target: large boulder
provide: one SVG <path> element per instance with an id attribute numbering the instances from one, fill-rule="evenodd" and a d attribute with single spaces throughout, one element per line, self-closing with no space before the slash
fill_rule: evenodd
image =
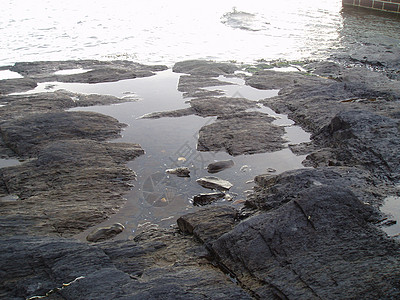
<path id="1" fill-rule="evenodd" d="M 223 235 L 209 246 L 217 259 L 245 288 L 252 290 L 258 299 L 367 299 L 396 298 L 400 297 L 400 287 L 398 283 L 400 278 L 400 245 L 387 237 L 369 221 L 371 208 L 360 201 L 350 190 L 334 185 L 313 185 L 296 193 L 296 197 L 277 208 L 250 218 L 240 223 L 231 231 Z"/>

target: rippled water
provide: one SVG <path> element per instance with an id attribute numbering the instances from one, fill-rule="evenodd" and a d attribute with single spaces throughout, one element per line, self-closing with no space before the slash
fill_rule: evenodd
<path id="1" fill-rule="evenodd" d="M 400 45 L 400 23 L 398 19 L 356 11 L 342 11 L 341 0 L 234 1 L 212 1 L 207 0 L 192 2 L 151 0 L 138 2 L 125 0 L 67 1 L 39 0 L 32 1 L 2 0 L 0 23 L 0 67 L 22 61 L 81 59 L 127 59 L 149 64 L 154 63 L 171 65 L 176 62 L 187 59 L 210 59 L 222 61 L 231 60 L 248 63 L 261 59 L 270 60 L 283 59 L 287 60 L 320 59 L 326 58 L 336 51 L 347 51 L 369 43 Z M 203 167 L 211 161 L 232 158 L 225 153 L 201 153 L 196 151 L 197 134 L 200 128 L 215 119 L 192 116 L 154 120 L 136 119 L 146 113 L 163 110 L 171 110 L 184 107 L 184 100 L 176 88 L 179 74 L 175 74 L 168 70 L 153 77 L 92 85 L 82 84 L 42 83 L 35 91 L 49 91 L 48 86 L 86 93 L 112 94 L 116 96 L 141 97 L 141 101 L 109 106 L 85 108 L 113 116 L 130 126 L 124 130 L 122 141 L 140 143 L 147 153 L 128 164 L 138 173 L 138 180 L 128 197 L 127 205 L 107 222 L 122 222 L 127 228 L 122 237 L 129 237 L 154 222 L 164 227 L 172 224 L 178 215 L 193 207 L 189 199 L 202 190 L 193 180 L 207 174 Z M 273 170 L 277 173 L 301 167 L 302 156 L 295 156 L 289 148 L 272 153 L 239 156 L 234 158 L 235 167 L 222 172 L 221 176 L 233 181 L 232 193 L 236 200 L 245 199 L 245 189 L 251 189 L 251 184 L 245 183 L 256 175 Z M 202 160 L 191 162 L 196 173 L 189 180 L 165 175 L 164 171 L 175 163 L 178 156 L 198 155 Z M 237 92 L 253 100 L 272 96 L 276 91 L 257 91 L 238 82 L 236 86 L 223 87 L 230 96 Z M 278 116 L 287 133 L 286 137 L 294 144 L 308 140 L 308 135 L 285 119 L 285 116 Z M 151 189 L 165 202 L 156 205 L 144 196 Z M 3 68 L 0 72 L 0 79 L 19 76 Z M 0 163 L 18 164 L 18 161 L 5 161 Z M 271 110 L 264 108 L 261 112 L 273 114 Z"/>
<path id="2" fill-rule="evenodd" d="M 85 1 L 71 0 L 67 1 L 39 0 L 32 1 L 2 0 L 0 24 L 0 66 L 20 61 L 79 59 L 87 58 L 104 59 L 125 58 L 147 63 L 156 63 L 171 64 L 177 61 L 192 58 L 205 58 L 219 60 L 236 60 L 240 62 L 251 62 L 258 59 L 299 59 L 316 55 L 321 57 L 325 56 L 330 49 L 339 47 L 339 36 L 342 24 L 341 9 L 341 0 L 314 0 L 258 1 L 230 0 L 214 1 L 206 0 L 189 2 L 152 0 L 146 1 L 110 0 Z"/>

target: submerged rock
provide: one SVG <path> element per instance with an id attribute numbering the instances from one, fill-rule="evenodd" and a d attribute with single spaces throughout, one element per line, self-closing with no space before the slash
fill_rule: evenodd
<path id="1" fill-rule="evenodd" d="M 174 174 L 178 176 L 179 177 L 190 177 L 190 169 L 187 167 L 176 167 L 178 168 L 168 169 L 165 172 L 169 174 Z"/>
<path id="2" fill-rule="evenodd" d="M 208 172 L 211 173 L 216 173 L 231 167 L 235 165 L 234 164 L 233 160 L 227 160 L 223 161 L 219 161 L 212 163 L 210 163 L 207 167 Z"/>
<path id="3" fill-rule="evenodd" d="M 196 195 L 193 198 L 193 204 L 199 206 L 206 205 L 211 203 L 215 201 L 224 197 L 225 195 L 225 193 L 221 192 L 215 192 L 213 193 L 204 193 Z"/>
<path id="4" fill-rule="evenodd" d="M 92 242 L 98 242 L 104 240 L 110 239 L 114 237 L 123 231 L 125 228 L 122 224 L 118 223 L 116 223 L 110 226 L 97 228 L 90 233 L 86 238 L 87 241 Z"/>
<path id="5" fill-rule="evenodd" d="M 196 180 L 200 185 L 206 188 L 213 189 L 224 190 L 228 190 L 233 186 L 229 181 L 223 180 L 217 177 L 211 176 L 207 176 Z"/>

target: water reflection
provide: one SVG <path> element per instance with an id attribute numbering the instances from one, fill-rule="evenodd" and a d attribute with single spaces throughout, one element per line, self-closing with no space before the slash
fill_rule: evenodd
<path id="1" fill-rule="evenodd" d="M 253 185 L 252 180 L 256 175 L 271 172 L 276 174 L 289 170 L 303 167 L 301 163 L 305 156 L 295 156 L 288 147 L 280 151 L 250 155 L 231 156 L 224 152 L 200 152 L 196 149 L 198 133 L 200 128 L 215 121 L 215 117 L 205 118 L 193 115 L 177 118 L 142 119 L 137 116 L 157 111 L 181 109 L 188 106 L 177 88 L 179 75 L 168 71 L 160 72 L 154 77 L 120 81 L 116 83 L 108 83 L 106 88 L 102 84 L 90 85 L 91 92 L 107 91 L 108 94 L 120 95 L 127 90 L 139 96 L 143 100 L 116 105 L 80 108 L 74 110 L 88 110 L 110 115 L 129 125 L 123 132 L 123 137 L 116 141 L 138 143 L 146 150 L 145 154 L 128 163 L 128 166 L 137 172 L 137 180 L 127 198 L 127 205 L 103 225 L 121 222 L 128 228 L 119 238 L 128 238 L 138 231 L 154 224 L 165 227 L 175 223 L 177 217 L 193 209 L 192 199 L 194 195 L 210 191 L 197 184 L 196 179 L 210 175 L 206 169 L 208 164 L 215 161 L 231 159 L 235 162 L 234 166 L 215 175 L 231 182 L 233 186 L 228 193 L 230 195 L 218 201 L 218 204 L 239 205 L 246 197 L 246 191 L 251 190 Z M 246 97 L 257 100 L 276 95 L 277 91 L 261 91 L 244 85 L 244 80 L 235 78 L 220 78 L 225 81 L 229 80 L 237 85 L 218 86 L 217 89 L 223 90 L 227 96 Z M 283 115 L 277 114 L 270 109 L 261 107 L 260 112 L 275 115 L 279 124 L 294 131 L 287 130 L 286 138 L 292 143 L 308 141 L 310 136 L 295 125 Z M 165 170 L 179 166 L 189 167 L 191 171 L 190 178 L 183 178 L 165 173 Z M 67 87 L 74 92 L 84 90 L 84 85 L 72 84 Z M 60 83 L 56 88 L 68 86 Z M 86 232 L 79 236 L 84 239 Z"/>

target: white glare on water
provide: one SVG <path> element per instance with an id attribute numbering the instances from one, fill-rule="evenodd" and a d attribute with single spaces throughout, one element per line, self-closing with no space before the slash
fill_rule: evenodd
<path id="1" fill-rule="evenodd" d="M 147 63 L 162 63 L 171 64 L 180 60 L 196 58 L 223 60 L 236 60 L 240 62 L 249 62 L 258 59 L 274 59 L 278 58 L 297 59 L 308 57 L 314 54 L 323 55 L 326 50 L 336 46 L 341 20 L 339 12 L 341 7 L 341 0 L 313 0 L 262 1 L 168 1 L 154 0 L 144 1 L 108 0 L 86 1 L 59 1 L 47 0 L 15 1 L 3 1 L 0 22 L 0 64 L 5 65 L 19 61 L 81 59 L 85 58 L 106 59 L 125 58 Z"/>

